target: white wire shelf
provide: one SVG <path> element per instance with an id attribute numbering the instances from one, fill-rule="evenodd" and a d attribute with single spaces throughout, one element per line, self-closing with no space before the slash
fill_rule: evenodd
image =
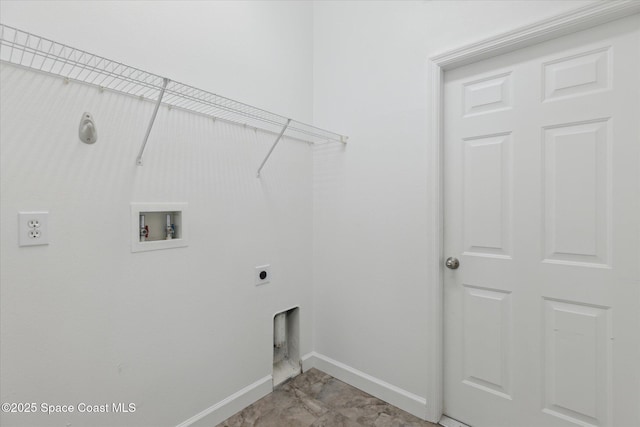
<path id="1" fill-rule="evenodd" d="M 173 108 L 185 110 L 244 126 L 280 134 L 284 128 L 286 136 L 315 144 L 333 142 L 347 143 L 346 136 L 295 120 L 185 84 L 181 83 L 78 49 L 27 32 L 4 24 L 0 24 L 0 61 L 14 64 L 61 77 L 70 81 L 76 81 L 96 86 L 103 90 L 109 90 L 154 101 L 161 99 L 161 104 Z"/>

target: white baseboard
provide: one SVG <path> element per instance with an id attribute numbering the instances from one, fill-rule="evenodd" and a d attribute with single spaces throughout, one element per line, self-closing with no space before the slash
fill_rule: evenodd
<path id="1" fill-rule="evenodd" d="M 328 374 L 339 380 L 344 382 L 357 388 L 416 416 L 424 420 L 427 420 L 427 404 L 426 399 L 395 386 L 316 352 L 312 352 L 302 357 L 303 369 L 305 371 L 315 368 Z"/>
<path id="2" fill-rule="evenodd" d="M 444 414 L 438 423 L 444 427 L 471 427 L 451 418 L 445 415 Z"/>
<path id="3" fill-rule="evenodd" d="M 312 368 L 316 367 L 315 363 L 316 361 L 316 354 L 315 352 L 311 352 L 306 354 L 301 357 L 302 367 L 303 372 L 305 372 L 311 369 Z"/>
<path id="4" fill-rule="evenodd" d="M 316 368 L 342 381 L 410 413 L 422 419 L 426 419 L 427 413 L 426 399 L 395 386 L 316 352 L 312 352 L 302 356 L 302 367 L 305 372 L 312 368 Z M 259 380 L 195 415 L 175 427 L 204 427 L 218 424 L 270 393 L 273 389 L 271 374 Z"/>
<path id="5" fill-rule="evenodd" d="M 177 427 L 182 427 L 215 426 L 268 394 L 273 391 L 272 380 L 272 376 L 269 375 L 253 383 L 219 402 L 204 410 L 178 425 Z"/>

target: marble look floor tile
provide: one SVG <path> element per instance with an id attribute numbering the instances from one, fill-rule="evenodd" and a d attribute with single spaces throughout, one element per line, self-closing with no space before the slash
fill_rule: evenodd
<path id="1" fill-rule="evenodd" d="M 372 396 L 337 379 L 332 378 L 323 385 L 323 387 L 316 393 L 310 396 L 333 408 L 357 408 L 383 406 L 387 404 L 383 401 Z"/>
<path id="2" fill-rule="evenodd" d="M 312 369 L 277 387 L 274 391 L 217 426 L 218 427 L 437 427 L 436 425 L 422 420 L 404 411 L 315 369 Z"/>
<path id="3" fill-rule="evenodd" d="M 219 425 L 219 427 L 281 427 L 285 426 L 298 427 L 309 427 L 328 410 L 320 403 L 310 398 L 302 392 L 286 385 L 276 388 L 273 392 L 238 413 Z"/>
<path id="4" fill-rule="evenodd" d="M 329 411 L 320 417 L 313 423 L 311 427 L 362 427 L 362 425 L 337 412 Z"/>
<path id="5" fill-rule="evenodd" d="M 365 426 L 388 427 L 421 427 L 432 426 L 434 425 L 422 420 L 402 410 L 376 398 L 372 397 L 364 399 L 360 396 L 350 401 L 343 402 L 341 406 L 331 406 L 332 409 Z"/>
<path id="6" fill-rule="evenodd" d="M 312 369 L 292 379 L 288 384 L 292 387 L 299 389 L 312 397 L 316 395 L 328 381 L 334 379 L 329 375 L 312 367 Z"/>
<path id="7" fill-rule="evenodd" d="M 420 419 L 410 414 L 406 413 L 398 415 L 394 415 L 384 412 L 383 411 L 375 420 L 372 424 L 362 424 L 365 425 L 370 425 L 376 427 L 439 427 L 439 426 Z"/>
<path id="8" fill-rule="evenodd" d="M 435 425 L 418 418 L 406 412 L 360 390 L 338 380 L 332 378 L 325 382 L 322 388 L 312 396 L 325 404 L 333 410 L 364 426 L 389 427 L 403 426 L 410 427 L 430 427 Z"/>

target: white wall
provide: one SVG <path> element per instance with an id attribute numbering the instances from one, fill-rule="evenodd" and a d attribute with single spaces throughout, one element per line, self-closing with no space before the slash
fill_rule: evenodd
<path id="1" fill-rule="evenodd" d="M 426 302 L 429 272 L 424 266 L 439 254 L 429 252 L 429 241 L 437 236 L 430 226 L 428 205 L 434 201 L 429 193 L 427 147 L 430 143 L 426 120 L 429 101 L 426 60 L 431 56 L 588 3 L 556 1 L 474 1 L 368 2 L 348 1 L 344 2 L 315 2 L 314 7 L 314 119 L 317 125 L 339 130 L 350 136 L 346 151 L 325 147 L 315 153 L 314 267 L 316 352 L 418 396 L 427 397 L 427 369 L 428 347 Z"/>
<path id="2" fill-rule="evenodd" d="M 13 426 L 86 425 L 174 426 L 271 373 L 273 313 L 300 304 L 302 354 L 312 350 L 311 240 L 312 236 L 312 151 L 307 144 L 285 140 L 277 148 L 258 181 L 255 172 L 274 137 L 162 107 L 150 139 L 142 168 L 134 164 L 154 104 L 74 83 L 66 85 L 60 79 L 3 65 L 0 74 L 0 194 L 0 253 L 1 401 L 61 404 L 131 402 L 137 405 L 136 413 L 125 415 L 2 415 L 0 424 Z M 80 18 L 80 3 L 2 3 L 1 21 L 196 85 L 309 120 L 312 106 L 312 4 L 268 3 L 207 3 L 184 6 L 172 3 L 91 3 L 89 23 Z M 188 202 L 190 215 L 190 247 L 141 253 L 130 253 L 130 202 Z M 50 246 L 19 248 L 17 244 L 17 211 L 49 210 Z M 84 145 L 76 136 L 82 112 L 92 112 L 100 135 L 95 145 Z M 253 286 L 254 266 L 271 262 L 274 279 L 270 285 Z"/>
<path id="3" fill-rule="evenodd" d="M 301 121 L 311 121 L 312 104 L 308 101 L 312 94 L 312 6 L 310 2 L 268 1 L 78 1 L 46 0 L 42 1 L 2 0 L 0 4 L 0 20 L 3 24 L 13 26 L 125 64 L 234 99 L 246 102 Z"/>
<path id="4" fill-rule="evenodd" d="M 3 66 L 1 76 L 0 154 L 1 310 L 1 400 L 59 403 L 131 401 L 138 403 L 137 413 L 118 418 L 73 416 L 2 417 L 2 422 L 13 425 L 174 425 L 270 373 L 271 314 L 283 308 L 301 304 L 303 354 L 312 350 L 418 396 L 428 397 L 426 316 L 427 276 L 428 242 L 436 232 L 428 227 L 427 134 L 425 119 L 428 102 L 426 57 L 586 3 L 582 2 L 254 2 L 0 2 L 2 22 L 187 83 L 350 135 L 349 147 L 323 146 L 311 153 L 306 145 L 287 141 L 274 153 L 260 182 L 254 172 L 272 139 L 180 112 L 160 112 L 142 169 L 133 165 L 153 105 L 35 74 Z M 134 254 L 129 253 L 129 203 L 135 201 L 187 201 L 191 212 L 191 240 L 189 248 Z M 17 248 L 16 212 L 33 209 L 49 209 L 52 241 L 49 247 Z M 81 112 L 90 111 L 97 120 L 100 139 L 95 146 L 83 145 L 75 137 Z M 252 266 L 270 262 L 278 279 L 265 288 L 252 286 Z"/>

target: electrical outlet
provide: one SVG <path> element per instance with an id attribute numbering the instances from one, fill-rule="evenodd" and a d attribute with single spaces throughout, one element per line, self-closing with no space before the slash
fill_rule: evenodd
<path id="1" fill-rule="evenodd" d="M 261 285 L 269 283 L 271 279 L 271 272 L 270 265 L 264 265 L 262 266 L 257 266 L 255 269 L 255 285 Z"/>
<path id="2" fill-rule="evenodd" d="M 18 219 L 19 246 L 26 246 L 45 245 L 49 244 L 48 225 L 48 212 L 19 212 Z"/>

